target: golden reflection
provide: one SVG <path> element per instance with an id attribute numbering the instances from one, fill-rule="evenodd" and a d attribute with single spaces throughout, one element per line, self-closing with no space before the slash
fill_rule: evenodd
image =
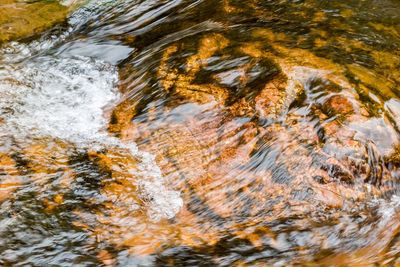
<path id="1" fill-rule="evenodd" d="M 16 162 L 9 156 L 6 154 L 0 154 L 0 174 L 1 172 L 0 179 L 0 203 L 7 199 L 11 197 L 13 193 L 22 183 L 23 182 L 19 176 L 19 172 L 16 166 Z"/>

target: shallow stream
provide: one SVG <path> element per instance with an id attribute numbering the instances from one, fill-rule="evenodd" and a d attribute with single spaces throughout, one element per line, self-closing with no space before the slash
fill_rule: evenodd
<path id="1" fill-rule="evenodd" d="M 331 1 L 207 0 L 95 0 L 82 2 L 22 1 L 0 0 L 0 14 L 17 11 L 0 22 L 0 113 L 0 265 L 5 266 L 400 266 L 400 2 L 396 0 Z M 49 10 L 60 13 L 45 24 Z"/>

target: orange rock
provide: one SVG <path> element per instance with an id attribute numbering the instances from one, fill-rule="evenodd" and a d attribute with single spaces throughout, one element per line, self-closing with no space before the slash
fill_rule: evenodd
<path id="1" fill-rule="evenodd" d="M 0 154 L 0 203 L 10 198 L 15 190 L 22 185 L 22 179 L 16 166 L 16 162 L 9 156 L 5 154 Z"/>

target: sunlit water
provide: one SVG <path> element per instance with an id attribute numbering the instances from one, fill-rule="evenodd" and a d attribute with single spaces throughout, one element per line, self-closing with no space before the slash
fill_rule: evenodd
<path id="1" fill-rule="evenodd" d="M 87 1 L 69 15 L 66 22 L 51 29 L 35 39 L 3 44 L 0 53 L 0 263 L 4 266 L 312 266 L 394 266 L 400 263 L 399 219 L 400 197 L 399 169 L 400 83 L 400 4 L 396 1 L 214 1 L 104 1 Z"/>

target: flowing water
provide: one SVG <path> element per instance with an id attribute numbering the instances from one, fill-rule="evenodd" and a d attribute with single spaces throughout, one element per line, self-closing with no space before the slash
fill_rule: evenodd
<path id="1" fill-rule="evenodd" d="M 39 12 L 21 19 L 30 27 L 12 35 L 11 29 L 25 27 L 0 18 L 1 41 L 13 38 L 18 41 L 2 41 L 0 53 L 0 266 L 399 266 L 400 261 L 400 3 L 396 0 L 331 1 L 205 0 L 192 1 L 178 0 L 94 0 L 76 4 L 64 21 L 58 17 L 47 24 L 30 20 L 47 19 L 40 0 L 13 5 L 13 1 L 5 0 L 0 7 L 22 9 L 31 6 Z M 43 0 L 43 4 L 67 13 L 58 3 Z M 75 1 L 62 1 L 62 5 L 70 5 Z"/>

